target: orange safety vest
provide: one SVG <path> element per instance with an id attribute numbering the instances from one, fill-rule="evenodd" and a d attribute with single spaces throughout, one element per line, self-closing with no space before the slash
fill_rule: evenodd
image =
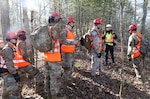
<path id="1" fill-rule="evenodd" d="M 14 56 L 13 60 L 14 66 L 17 70 L 19 69 L 18 62 L 18 60 L 16 52 L 14 52 Z M 0 67 L 6 69 L 7 69 L 7 66 L 6 66 L 4 58 L 1 56 L 0 59 L 1 57 L 1 62 Z"/>
<path id="2" fill-rule="evenodd" d="M 74 53 L 75 51 L 75 45 L 61 45 L 61 52 L 70 53 Z M 67 29 L 67 35 L 66 40 L 69 41 L 74 41 L 74 36 L 73 32 L 72 32 Z"/>
<path id="3" fill-rule="evenodd" d="M 138 41 L 138 43 L 133 47 L 132 52 L 131 58 L 133 58 L 133 59 L 138 57 L 138 55 L 139 57 L 141 53 L 140 52 L 140 47 L 142 38 L 142 34 L 137 32 L 136 33 L 136 38 Z"/>
<path id="4" fill-rule="evenodd" d="M 29 65 L 30 63 L 24 60 L 22 54 L 19 49 L 18 46 L 21 41 L 19 40 L 18 39 L 16 46 L 17 44 L 16 48 L 16 52 L 17 56 L 16 57 L 18 61 L 18 65 L 20 69 L 21 68 Z"/>
<path id="5" fill-rule="evenodd" d="M 113 45 L 114 39 L 112 34 L 110 33 L 106 33 L 105 38 L 105 43 L 109 45 Z"/>
<path id="6" fill-rule="evenodd" d="M 52 41 L 54 44 L 54 48 L 52 52 L 52 50 L 47 52 L 44 52 L 44 61 L 51 62 L 60 62 L 61 60 L 60 47 L 60 43 L 59 39 L 54 41 L 53 39 Z M 50 29 L 50 39 L 52 35 L 51 36 L 52 28 L 51 26 Z"/>
<path id="7" fill-rule="evenodd" d="M 3 43 L 2 39 L 1 41 L 0 39 L 0 45 L 4 44 Z"/>
<path id="8" fill-rule="evenodd" d="M 102 51 L 103 49 L 102 43 L 102 39 L 100 33 L 98 33 L 98 38 L 99 50 Z M 92 42 L 92 35 L 89 35 L 90 42 L 91 40 Z M 94 45 L 91 43 L 91 47 L 94 48 Z"/>

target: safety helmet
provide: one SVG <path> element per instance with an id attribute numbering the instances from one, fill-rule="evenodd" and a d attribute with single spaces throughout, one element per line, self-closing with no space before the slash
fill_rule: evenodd
<path id="1" fill-rule="evenodd" d="M 101 24 L 101 19 L 99 18 L 95 18 L 97 19 L 94 19 L 93 23 L 96 24 L 94 23 L 98 24 Z"/>
<path id="2" fill-rule="evenodd" d="M 112 27 L 111 24 L 107 24 L 106 27 L 107 28 L 111 28 Z"/>
<path id="3" fill-rule="evenodd" d="M 8 41 L 12 39 L 17 39 L 17 35 L 13 32 L 7 32 L 6 35 L 6 40 Z"/>
<path id="4" fill-rule="evenodd" d="M 26 33 L 24 30 L 20 29 L 18 30 L 17 31 L 17 36 L 21 35 L 25 35 Z"/>
<path id="5" fill-rule="evenodd" d="M 49 16 L 48 22 L 50 23 L 53 22 L 58 22 L 60 18 L 60 15 L 58 13 L 55 12 L 53 13 Z"/>
<path id="6" fill-rule="evenodd" d="M 74 18 L 73 18 L 69 16 L 67 20 L 68 23 L 73 22 L 74 24 Z"/>
<path id="7" fill-rule="evenodd" d="M 130 25 L 128 28 L 128 30 L 132 30 L 130 31 L 135 30 L 137 29 L 137 28 L 136 24 L 132 24 L 134 25 Z"/>

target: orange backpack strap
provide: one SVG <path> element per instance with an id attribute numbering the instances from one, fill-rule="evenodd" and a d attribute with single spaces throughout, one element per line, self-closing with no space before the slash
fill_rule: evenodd
<path id="1" fill-rule="evenodd" d="M 53 43 L 57 42 L 56 41 L 56 40 L 53 39 L 52 32 L 53 29 L 51 25 L 49 28 L 49 31 L 50 37 Z"/>

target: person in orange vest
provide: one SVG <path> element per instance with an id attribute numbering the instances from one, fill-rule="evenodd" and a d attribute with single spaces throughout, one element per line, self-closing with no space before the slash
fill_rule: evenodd
<path id="1" fill-rule="evenodd" d="M 102 36 L 99 31 L 100 26 L 101 22 L 101 19 L 99 18 L 97 18 L 93 20 L 93 27 L 90 34 L 91 44 L 91 53 L 90 51 L 91 55 L 91 74 L 94 78 L 96 76 L 96 72 L 98 68 L 99 70 L 99 75 L 101 72 L 101 53 L 103 49 L 102 44 Z"/>
<path id="2" fill-rule="evenodd" d="M 0 67 L 3 71 L 2 77 L 4 82 L 3 83 L 3 88 L 2 99 L 20 99 L 19 93 L 18 82 L 20 82 L 20 77 L 17 70 L 19 68 L 18 66 L 18 62 L 16 54 L 16 50 L 15 48 L 17 41 L 17 37 L 15 33 L 13 32 L 10 32 L 6 33 L 6 39 L 7 43 L 3 48 L 1 52 L 1 62 Z"/>
<path id="3" fill-rule="evenodd" d="M 136 77 L 138 81 L 135 83 L 142 83 L 140 79 L 141 79 L 141 77 L 143 82 L 144 80 L 143 68 L 144 68 L 141 62 L 143 61 L 142 58 L 142 56 L 140 52 L 140 43 L 142 39 L 142 34 L 137 32 L 137 28 L 136 24 L 133 24 L 128 27 L 128 28 L 130 35 L 128 41 L 128 47 L 127 54 L 129 61 L 132 61 L 133 67 L 135 71 Z"/>
<path id="4" fill-rule="evenodd" d="M 74 32 L 73 34 L 74 22 L 75 22 L 74 19 L 74 17 L 73 19 L 70 15 L 67 19 L 67 23 L 65 28 L 64 29 L 60 34 L 61 51 L 62 59 L 62 66 L 64 70 L 63 77 L 63 79 L 66 85 L 65 84 L 65 88 L 67 85 L 71 85 L 72 83 L 72 74 L 74 70 L 74 59 L 75 45 L 78 45 L 78 42 L 79 41 L 75 40 Z"/>
<path id="5" fill-rule="evenodd" d="M 30 79 L 30 81 L 35 79 L 33 78 L 36 78 L 36 93 L 40 94 L 41 95 L 43 87 L 44 86 L 42 80 L 41 81 L 42 77 L 42 73 L 40 73 L 40 72 L 36 67 L 32 65 L 33 63 L 32 59 L 31 61 L 30 58 L 30 57 L 28 53 L 27 52 L 28 48 L 27 47 L 26 36 L 26 32 L 24 30 L 21 29 L 17 30 L 17 38 L 16 51 L 18 57 L 18 61 L 19 59 L 20 61 L 18 64 L 19 68 L 18 72 L 20 76 L 21 80 L 20 84 L 19 82 L 20 96 L 21 94 L 21 92 L 24 84 L 26 84 L 29 86 L 27 87 L 32 87 L 29 81 L 29 84 L 27 83 Z"/>
<path id="6" fill-rule="evenodd" d="M 112 28 L 111 24 L 107 24 L 106 27 L 106 31 L 104 33 L 103 40 L 104 38 L 105 48 L 105 60 L 104 65 L 106 65 L 107 67 L 108 63 L 108 53 L 110 50 L 110 53 L 113 65 L 115 64 L 114 55 L 114 47 L 116 43 L 113 41 L 118 38 L 117 37 L 117 36 L 112 29 Z"/>
<path id="7" fill-rule="evenodd" d="M 45 72 L 45 91 L 48 95 L 47 98 L 54 99 L 66 99 L 66 96 L 62 93 L 64 89 L 63 88 L 63 84 L 61 79 L 62 71 L 62 67 L 60 63 L 61 61 L 60 46 L 60 42 L 59 38 L 55 40 L 52 40 L 54 44 L 54 46 L 53 50 L 47 51 L 49 52 L 44 52 L 44 56 L 45 66 L 44 64 Z M 50 34 L 54 33 L 52 31 L 52 30 L 55 25 L 59 22 L 61 18 L 59 14 L 55 12 L 51 14 L 48 21 L 50 26 L 49 29 L 50 27 L 49 31 L 50 29 Z M 51 35 L 50 37 L 52 39 L 53 39 Z"/>

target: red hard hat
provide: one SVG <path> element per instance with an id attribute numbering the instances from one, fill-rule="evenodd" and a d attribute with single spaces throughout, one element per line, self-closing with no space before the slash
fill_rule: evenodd
<path id="1" fill-rule="evenodd" d="M 17 35 L 26 34 L 26 32 L 24 30 L 20 29 L 18 30 L 17 31 Z"/>
<path id="2" fill-rule="evenodd" d="M 17 35 L 13 32 L 7 32 L 6 35 L 6 39 L 10 39 L 8 40 L 13 39 L 17 39 Z"/>
<path id="3" fill-rule="evenodd" d="M 54 22 L 58 22 L 61 18 L 59 14 L 55 12 L 53 13 L 49 16 L 48 22 L 50 23 Z"/>
<path id="4" fill-rule="evenodd" d="M 57 13 L 55 12 L 50 15 L 55 18 L 55 17 L 59 17 L 61 16 Z"/>
<path id="5" fill-rule="evenodd" d="M 137 29 L 137 28 L 136 24 L 132 24 L 134 25 L 130 25 L 128 28 L 128 30 L 132 30 L 130 31 L 135 30 Z"/>
<path id="6" fill-rule="evenodd" d="M 67 23 L 72 22 L 74 23 L 74 18 L 73 18 L 69 16 L 67 20 L 69 22 Z"/>
<path id="7" fill-rule="evenodd" d="M 94 19 L 93 23 L 101 24 L 101 19 L 99 18 L 95 18 L 97 19 Z"/>

